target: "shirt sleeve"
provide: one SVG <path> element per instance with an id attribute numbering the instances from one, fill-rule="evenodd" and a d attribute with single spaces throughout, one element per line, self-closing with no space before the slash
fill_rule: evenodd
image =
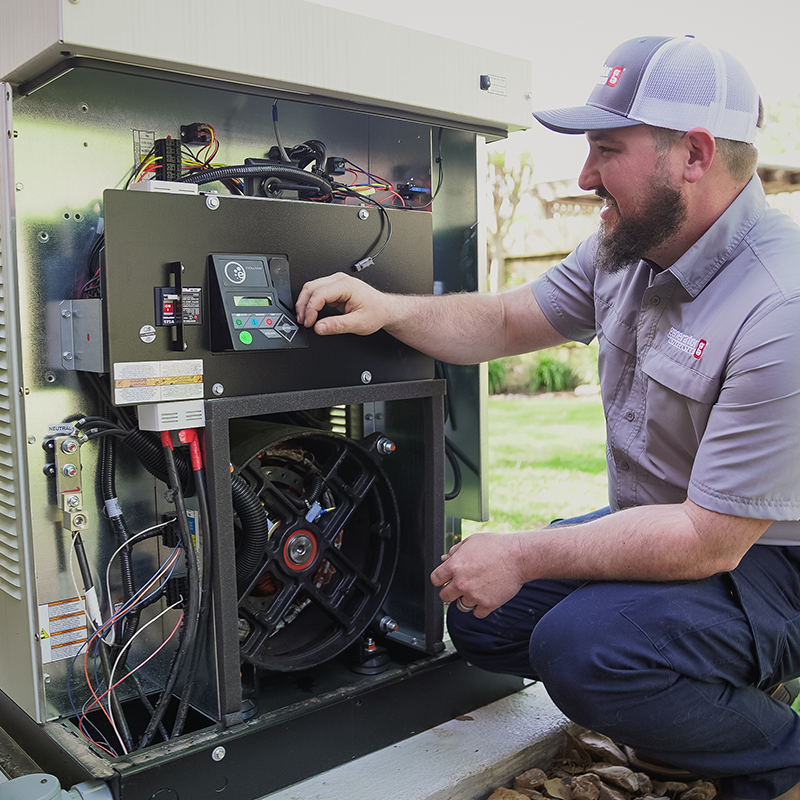
<path id="1" fill-rule="evenodd" d="M 535 298 L 543 313 L 555 330 L 567 339 L 589 344 L 595 336 L 596 330 L 594 295 L 594 284 L 595 272 L 593 264 L 596 237 L 592 236 L 581 244 L 559 264 L 555 265 L 532 283 L 531 287 Z"/>
<path id="2" fill-rule="evenodd" d="M 743 328 L 733 345 L 718 400 L 712 408 L 691 473 L 688 495 L 692 501 L 709 510 L 745 517 L 778 520 L 800 520 L 800 455 L 797 445 L 800 440 L 800 343 L 797 336 L 797 321 L 800 317 L 800 298 L 794 297 L 773 306 Z"/>

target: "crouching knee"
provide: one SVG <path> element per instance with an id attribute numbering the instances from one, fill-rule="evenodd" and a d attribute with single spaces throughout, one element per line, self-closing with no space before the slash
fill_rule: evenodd
<path id="1" fill-rule="evenodd" d="M 616 729 L 626 709 L 651 690 L 648 684 L 662 679 L 651 669 L 647 669 L 642 661 L 635 656 L 635 648 L 619 636 L 608 636 L 608 630 L 598 630 L 589 624 L 551 612 L 542 619 L 533 632 L 530 645 L 530 660 L 553 701 L 566 716 L 587 728 L 608 732 Z"/>

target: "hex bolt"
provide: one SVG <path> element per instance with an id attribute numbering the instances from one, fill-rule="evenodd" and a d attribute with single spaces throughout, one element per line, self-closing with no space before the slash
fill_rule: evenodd
<path id="1" fill-rule="evenodd" d="M 73 464 L 68 463 L 63 466 L 61 471 L 64 476 L 70 478 L 75 477 L 78 473 L 78 468 Z"/>
<path id="2" fill-rule="evenodd" d="M 372 381 L 372 375 L 370 371 L 364 370 L 361 375 L 361 379 L 362 383 L 367 384 Z"/>
<path id="3" fill-rule="evenodd" d="M 75 453 L 78 449 L 78 443 L 73 439 L 69 438 L 64 440 L 61 444 L 61 450 L 66 454 L 70 454 Z"/>
<path id="4" fill-rule="evenodd" d="M 28 436 L 27 439 L 27 443 L 33 445 L 31 444 L 35 444 L 36 440 L 36 437 L 34 436 Z"/>
<path id="5" fill-rule="evenodd" d="M 62 318 L 67 319 L 68 319 L 72 316 L 72 312 L 68 309 L 62 309 L 61 314 Z"/>
<path id="6" fill-rule="evenodd" d="M 368 210 L 363 208 L 358 211 L 358 218 L 363 221 L 368 219 L 370 215 Z"/>
<path id="7" fill-rule="evenodd" d="M 206 205 L 210 210 L 214 210 L 218 209 L 220 205 L 220 201 L 218 197 L 213 195 L 207 196 L 205 201 Z"/>
<path id="8" fill-rule="evenodd" d="M 213 750 L 211 755 L 213 760 L 218 762 L 224 759 L 226 752 L 225 747 L 219 746 Z"/>
<path id="9" fill-rule="evenodd" d="M 212 387 L 212 391 L 214 395 L 221 396 L 224 392 L 224 386 L 220 383 L 215 383 Z"/>
<path id="10" fill-rule="evenodd" d="M 24 185 L 20 182 L 19 182 L 15 184 L 15 189 L 18 193 L 24 189 Z"/>
<path id="11" fill-rule="evenodd" d="M 393 441 L 386 437 L 381 437 L 376 444 L 376 448 L 379 453 L 385 455 L 391 454 L 395 451 L 396 447 Z"/>
<path id="12" fill-rule="evenodd" d="M 66 500 L 67 505 L 72 508 L 77 508 L 80 504 L 80 497 L 76 494 L 74 494 L 69 496 Z"/>
<path id="13" fill-rule="evenodd" d="M 70 351 L 66 351 L 62 353 L 62 355 L 63 360 L 70 361 L 73 359 L 73 355 Z"/>

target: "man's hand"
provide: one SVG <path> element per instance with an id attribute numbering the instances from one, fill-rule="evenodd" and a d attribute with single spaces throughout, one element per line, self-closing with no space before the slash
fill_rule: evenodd
<path id="1" fill-rule="evenodd" d="M 443 563 L 432 573 L 431 580 L 434 585 L 443 587 L 438 596 L 445 602 L 455 602 L 459 597 L 464 606 L 474 606 L 474 616 L 483 618 L 516 595 L 525 581 L 520 576 L 520 553 L 518 534 L 510 533 L 506 534 L 476 533 L 451 548 L 448 554 L 442 556 Z"/>
<path id="2" fill-rule="evenodd" d="M 296 311 L 298 322 L 308 328 L 313 326 L 315 332 L 320 335 L 351 333 L 361 335 L 368 335 L 382 328 L 388 320 L 389 302 L 387 296 L 358 279 L 340 272 L 308 282 L 303 286 L 296 304 Z M 333 316 L 320 319 L 318 314 L 328 304 L 341 312 L 341 316 Z"/>

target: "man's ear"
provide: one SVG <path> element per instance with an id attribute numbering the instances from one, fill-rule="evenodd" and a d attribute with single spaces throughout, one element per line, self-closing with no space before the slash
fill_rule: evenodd
<path id="1" fill-rule="evenodd" d="M 711 166 L 716 150 L 715 138 L 707 129 L 699 127 L 687 131 L 679 145 L 684 148 L 683 171 L 683 178 L 690 183 L 695 183 L 706 173 Z"/>

